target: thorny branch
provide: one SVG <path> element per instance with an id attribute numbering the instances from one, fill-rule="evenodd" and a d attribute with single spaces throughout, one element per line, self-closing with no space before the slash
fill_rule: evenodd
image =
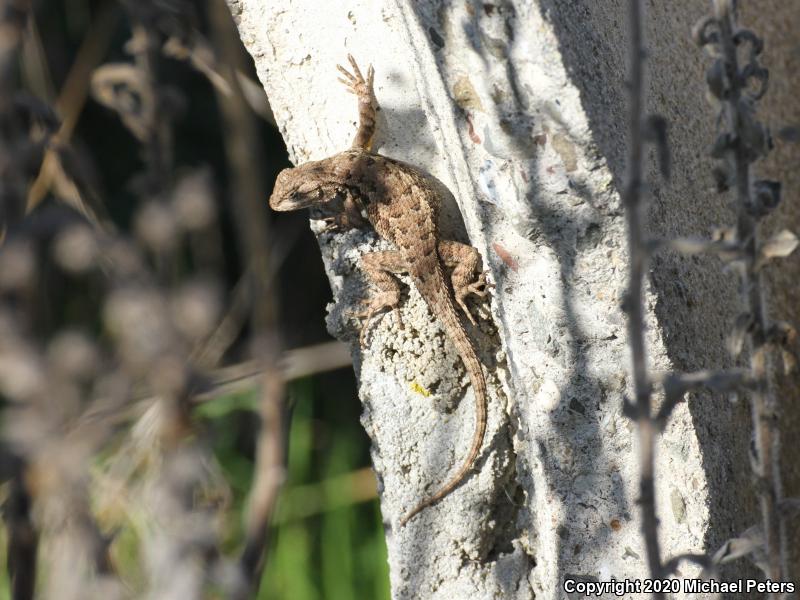
<path id="1" fill-rule="evenodd" d="M 747 327 L 743 328 L 748 351 L 751 377 L 759 384 L 750 391 L 755 449 L 753 464 L 761 512 L 764 564 L 759 564 L 771 581 L 786 581 L 789 575 L 786 530 L 780 506 L 783 500 L 778 423 L 780 409 L 774 389 L 775 365 L 770 335 L 773 328 L 766 307 L 761 265 L 765 259 L 790 254 L 797 244 L 795 236 L 787 232 L 783 234 L 789 243 L 772 245 L 773 250 L 765 252 L 764 248 L 771 245 L 760 242 L 758 229 L 759 221 L 778 205 L 780 186 L 777 182 L 753 181 L 751 164 L 771 149 L 770 133 L 755 117 L 755 103 L 767 91 L 768 71 L 757 62 L 764 44 L 752 31 L 739 28 L 736 22 L 736 0 L 713 0 L 713 14 L 702 19 L 695 28 L 695 41 L 709 50 L 714 60 L 707 77 L 710 93 L 715 98 L 725 131 L 719 134 L 712 153 L 722 164 L 716 168 L 723 190 L 732 186 L 736 200 L 737 216 L 734 242 L 740 246 L 742 260 L 738 261 L 741 295 Z M 735 355 L 742 345 L 736 344 Z M 744 67 L 739 61 L 744 54 Z"/>
<path id="2" fill-rule="evenodd" d="M 657 579 L 671 575 L 680 561 L 687 560 L 703 566 L 705 575 L 713 574 L 719 565 L 749 555 L 773 582 L 788 579 L 786 537 L 779 456 L 778 423 L 779 408 L 774 392 L 774 362 L 772 355 L 775 344 L 788 343 L 797 336 L 791 326 L 771 324 L 763 297 L 762 266 L 769 259 L 787 256 L 799 245 L 795 235 L 785 230 L 763 244 L 758 238 L 758 222 L 780 203 L 780 183 L 752 180 L 751 164 L 771 149 L 769 133 L 755 118 L 755 102 L 765 94 L 769 73 L 756 61 L 764 45 L 756 35 L 735 25 L 735 0 L 714 0 L 714 14 L 702 19 L 693 30 L 696 43 L 709 48 L 715 60 L 707 75 L 709 90 L 717 101 L 721 122 L 728 129 L 719 135 L 710 154 L 723 163 L 714 170 L 720 192 L 734 188 L 737 204 L 737 225 L 733 231 L 721 230 L 710 240 L 677 239 L 671 240 L 645 239 L 643 219 L 643 150 L 646 140 L 666 145 L 664 121 L 656 117 L 645 118 L 644 79 L 645 50 L 642 35 L 642 0 L 630 0 L 631 49 L 628 178 L 624 192 L 629 238 L 630 276 L 625 305 L 633 364 L 634 400 L 625 404 L 625 414 L 637 421 L 640 444 L 640 510 L 650 576 Z M 762 525 L 726 542 L 713 556 L 683 555 L 661 562 L 654 485 L 654 450 L 658 432 L 664 428 L 673 409 L 690 391 L 707 388 L 719 392 L 748 391 L 751 401 L 755 442 L 754 469 L 762 516 Z M 735 358 L 746 346 L 749 351 L 749 368 L 670 374 L 659 379 L 648 376 L 644 335 L 643 283 L 649 256 L 666 247 L 688 255 L 704 252 L 712 253 L 739 271 L 745 313 L 737 319 L 727 346 Z M 666 397 L 656 416 L 652 412 L 653 384 L 660 383 Z M 658 149 L 662 175 L 667 176 L 669 162 L 664 147 Z M 744 68 L 739 61 L 744 49 L 748 50 Z M 647 131 L 653 122 L 659 124 L 657 132 Z"/>
<path id="3" fill-rule="evenodd" d="M 630 46 L 629 101 L 629 130 L 627 176 L 624 194 L 627 221 L 630 268 L 629 283 L 624 305 L 628 318 L 628 334 L 632 357 L 634 400 L 630 411 L 638 426 L 640 474 L 638 503 L 640 507 L 642 532 L 645 542 L 650 578 L 661 579 L 662 570 L 655 499 L 654 458 L 658 427 L 652 415 L 652 385 L 648 375 L 646 359 L 643 288 L 647 262 L 647 242 L 644 237 L 644 209 L 642 197 L 645 132 L 644 62 L 645 54 L 643 35 L 643 8 L 641 0 L 630 0 L 629 7 Z M 654 597 L 663 597 L 662 593 L 655 593 Z"/>

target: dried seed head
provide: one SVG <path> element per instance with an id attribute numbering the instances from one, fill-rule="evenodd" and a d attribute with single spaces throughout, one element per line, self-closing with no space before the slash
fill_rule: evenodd
<path id="1" fill-rule="evenodd" d="M 758 218 L 762 218 L 774 210 L 780 204 L 781 198 L 781 182 L 769 180 L 759 180 L 754 182 L 753 187 L 753 193 L 747 199 L 745 209 L 749 215 Z"/>
<path id="2" fill-rule="evenodd" d="M 32 349 L 21 344 L 8 344 L 0 348 L 0 391 L 8 397 L 19 400 L 26 400 L 42 392 L 46 385 L 46 369 L 40 358 Z"/>
<path id="3" fill-rule="evenodd" d="M 47 350 L 49 362 L 56 372 L 66 377 L 74 379 L 82 379 L 90 377 L 96 372 L 99 365 L 99 358 L 97 350 L 93 342 L 83 332 L 68 330 L 60 333 L 51 341 Z"/>
<path id="4" fill-rule="evenodd" d="M 28 286 L 32 283 L 35 273 L 36 262 L 33 248 L 29 243 L 22 241 L 10 241 L 0 251 L 0 289 L 17 290 Z"/>
<path id="5" fill-rule="evenodd" d="M 53 250 L 55 258 L 59 265 L 66 270 L 76 273 L 82 273 L 94 266 L 98 253 L 98 248 L 96 240 L 90 229 L 83 225 L 78 225 L 67 228 L 56 237 Z"/>
<path id="6" fill-rule="evenodd" d="M 136 216 L 135 223 L 135 230 L 138 238 L 153 251 L 158 252 L 170 251 L 175 247 L 178 233 L 176 219 L 171 207 L 164 203 L 152 201 L 145 204 Z"/>
<path id="7" fill-rule="evenodd" d="M 207 227 L 213 223 L 216 218 L 216 208 L 212 194 L 210 176 L 207 171 L 201 171 L 181 179 L 174 192 L 173 205 L 177 221 L 186 230 L 199 230 Z"/>
<path id="8" fill-rule="evenodd" d="M 126 288 L 117 290 L 110 294 L 104 308 L 104 317 L 106 325 L 118 341 L 122 358 L 136 368 L 147 367 L 160 357 L 170 345 L 172 330 L 162 300 L 156 292 L 141 288 Z"/>
<path id="9" fill-rule="evenodd" d="M 213 328 L 220 312 L 220 296 L 219 291 L 213 284 L 201 282 L 192 282 L 181 287 L 174 295 L 171 301 L 170 306 L 173 321 L 178 330 L 189 339 L 195 340 L 207 336 Z"/>

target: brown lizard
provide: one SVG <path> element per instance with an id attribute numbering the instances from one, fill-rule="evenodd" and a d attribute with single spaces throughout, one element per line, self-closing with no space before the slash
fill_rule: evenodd
<path id="1" fill-rule="evenodd" d="M 474 347 L 459 318 L 456 302 L 471 323 L 476 324 L 464 300 L 470 293 L 484 298 L 488 292 L 485 272 L 481 272 L 481 259 L 477 250 L 471 246 L 440 238 L 437 221 L 444 185 L 413 166 L 370 151 L 378 107 L 373 90 L 374 70 L 370 67 L 365 80 L 352 56 L 348 56 L 353 73 L 337 65 L 344 78 L 339 80 L 358 98 L 359 126 L 351 148 L 334 156 L 282 171 L 278 176 L 269 203 L 274 210 L 283 211 L 311 208 L 326 210 L 328 227 L 342 230 L 371 224 L 379 235 L 393 244 L 398 249 L 368 253 L 360 259 L 367 276 L 378 290 L 369 303 L 362 328 L 361 343 L 373 315 L 385 309 L 395 310 L 399 307 L 401 286 L 396 274 L 407 273 L 432 312 L 440 321 L 463 361 L 476 397 L 476 428 L 466 461 L 441 489 L 420 503 L 401 520 L 401 526 L 424 509 L 442 499 L 458 485 L 473 466 L 483 442 L 486 426 L 487 402 L 485 377 Z M 445 276 L 445 267 L 453 269 L 449 284 Z"/>

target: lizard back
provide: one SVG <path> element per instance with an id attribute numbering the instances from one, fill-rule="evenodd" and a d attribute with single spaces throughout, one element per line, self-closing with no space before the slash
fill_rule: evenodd
<path id="1" fill-rule="evenodd" d="M 456 305 L 476 324 L 464 300 L 468 293 L 486 297 L 485 272 L 480 274 L 480 256 L 474 247 L 440 238 L 437 224 L 441 200 L 451 193 L 440 181 L 411 165 L 370 152 L 378 108 L 373 89 L 374 70 L 370 66 L 365 79 L 354 58 L 348 55 L 352 71 L 336 66 L 344 78 L 339 78 L 358 99 L 359 126 L 351 148 L 328 158 L 303 164 L 280 173 L 269 201 L 271 208 L 280 211 L 317 208 L 329 214 L 323 218 L 333 227 L 343 229 L 362 226 L 366 218 L 381 237 L 395 245 L 396 251 L 369 253 L 362 258 L 362 265 L 379 290 L 366 314 L 367 321 L 378 311 L 385 308 L 396 308 L 400 298 L 399 286 L 391 276 L 408 271 L 414 284 L 454 345 L 464 364 L 475 394 L 476 424 L 468 456 L 456 472 L 440 489 L 420 503 L 401 520 L 401 525 L 448 494 L 459 485 L 476 461 L 486 430 L 487 399 L 485 378 L 473 344 L 466 332 Z M 445 277 L 445 264 L 454 269 L 451 278 Z"/>
<path id="2" fill-rule="evenodd" d="M 485 378 L 473 344 L 466 332 L 455 305 L 452 287 L 445 275 L 443 262 L 437 250 L 437 244 L 440 238 L 437 225 L 443 184 L 410 165 L 378 155 L 350 151 L 358 172 L 359 189 L 353 191 L 360 199 L 370 221 L 379 235 L 395 245 L 406 263 L 411 279 L 432 312 L 439 320 L 465 365 L 475 395 L 476 423 L 472 441 L 467 457 L 455 474 L 438 490 L 411 510 L 402 520 L 402 525 L 427 507 L 437 502 L 458 486 L 472 467 L 482 446 L 486 428 L 487 399 Z"/>

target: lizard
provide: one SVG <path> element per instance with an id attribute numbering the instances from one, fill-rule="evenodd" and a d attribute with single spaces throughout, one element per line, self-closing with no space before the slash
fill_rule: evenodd
<path id="1" fill-rule="evenodd" d="M 474 326 L 475 320 L 464 300 L 471 294 L 485 299 L 489 287 L 477 248 L 441 238 L 438 227 L 438 216 L 445 186 L 432 176 L 411 165 L 370 151 L 379 107 L 373 91 L 374 69 L 370 66 L 365 79 L 352 55 L 347 55 L 353 72 L 336 65 L 343 77 L 339 79 L 358 100 L 359 125 L 351 148 L 328 158 L 285 169 L 278 174 L 268 205 L 277 212 L 311 208 L 328 212 L 326 229 L 343 230 L 371 225 L 380 237 L 390 242 L 397 250 L 371 252 L 361 256 L 361 266 L 369 281 L 378 291 L 366 303 L 367 309 L 357 316 L 365 318 L 359 339 L 363 348 L 367 329 L 374 316 L 387 310 L 399 315 L 401 285 L 396 275 L 406 273 L 454 345 L 465 367 L 474 391 L 476 408 L 476 425 L 467 458 L 451 478 L 437 491 L 422 501 L 400 520 L 401 527 L 426 508 L 436 503 L 455 489 L 473 467 L 483 443 L 487 418 L 487 394 L 485 377 L 474 346 L 460 318 L 456 304 Z M 453 268 L 449 282 L 445 275 L 445 268 Z"/>

